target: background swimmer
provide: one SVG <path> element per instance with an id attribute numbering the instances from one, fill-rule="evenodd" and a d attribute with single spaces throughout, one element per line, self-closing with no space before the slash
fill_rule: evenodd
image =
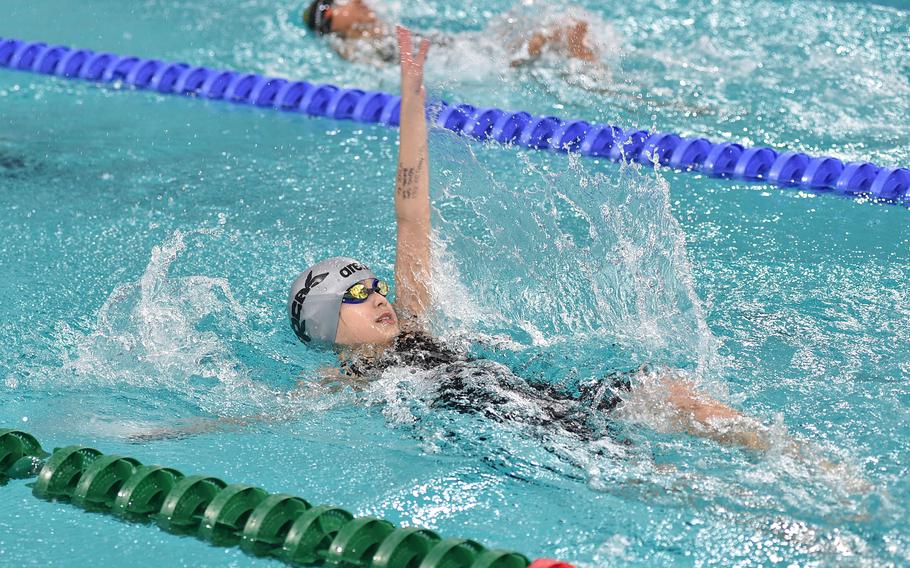
<path id="1" fill-rule="evenodd" d="M 302 18 L 307 27 L 320 35 L 329 37 L 331 46 L 346 60 L 377 63 L 395 63 L 398 58 L 396 52 L 397 48 L 391 26 L 378 17 L 375 11 L 362 0 L 314 0 L 303 12 Z M 526 29 L 511 38 L 496 26 L 492 26 L 480 34 L 490 33 L 500 38 L 509 50 L 514 53 L 511 65 L 518 66 L 537 59 L 547 51 L 562 57 L 599 64 L 599 50 L 588 34 L 588 21 L 571 16 L 565 16 L 562 22 L 548 22 L 540 29 Z M 435 45 L 449 45 L 455 38 L 452 34 L 431 33 L 423 35 L 431 38 Z"/>
<path id="2" fill-rule="evenodd" d="M 622 107 L 633 110 L 643 106 L 651 110 L 664 109 L 680 111 L 692 116 L 707 113 L 709 109 L 664 97 L 643 99 L 640 86 L 626 85 L 613 79 L 612 72 L 624 40 L 605 22 L 577 7 L 565 6 L 556 12 L 545 7 L 521 5 L 490 19 L 483 30 L 452 33 L 422 30 L 419 34 L 443 49 L 442 67 L 447 81 L 451 78 L 451 69 L 457 69 L 460 80 L 489 81 L 488 69 L 528 68 L 540 67 L 545 76 L 539 78 L 534 71 L 528 77 L 546 88 L 553 75 L 566 85 L 581 88 L 582 92 L 606 96 Z M 314 0 L 302 13 L 303 24 L 327 40 L 330 46 L 347 61 L 381 67 L 398 62 L 397 46 L 391 28 L 365 0 Z M 591 31 L 596 25 L 597 33 Z"/>

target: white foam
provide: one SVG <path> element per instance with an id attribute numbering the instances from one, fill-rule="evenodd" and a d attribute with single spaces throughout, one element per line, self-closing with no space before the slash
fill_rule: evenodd
<path id="1" fill-rule="evenodd" d="M 524 153 L 523 171 L 517 180 L 494 173 L 496 153 L 481 154 L 442 133 L 433 134 L 442 169 L 449 174 L 436 177 L 443 198 L 437 201 L 438 253 L 436 281 L 442 289 L 437 295 L 444 313 L 477 331 L 497 334 L 501 327 L 522 329 L 534 346 L 617 341 L 630 355 L 630 364 L 664 362 L 694 366 L 702 375 L 716 375 L 725 363 L 717 354 L 718 342 L 706 324 L 704 310 L 696 292 L 682 228 L 671 213 L 668 185 L 659 173 L 633 164 L 607 172 L 574 156 L 563 162 Z"/>
<path id="2" fill-rule="evenodd" d="M 218 237 L 223 230 L 219 227 L 174 232 L 168 239 L 152 248 L 148 265 L 138 280 L 117 285 L 99 310 L 90 330 L 81 332 L 66 324 L 62 325 L 60 335 L 62 370 L 54 380 L 70 380 L 80 385 L 107 386 L 121 385 L 162 389 L 176 393 L 207 411 L 219 414 L 242 412 L 252 407 L 273 405 L 278 392 L 251 378 L 249 370 L 233 351 L 231 337 L 243 336 L 247 342 L 254 335 L 246 324 L 248 311 L 235 299 L 227 278 L 206 275 L 172 276 L 169 272 L 191 242 L 202 248 L 207 238 Z"/>

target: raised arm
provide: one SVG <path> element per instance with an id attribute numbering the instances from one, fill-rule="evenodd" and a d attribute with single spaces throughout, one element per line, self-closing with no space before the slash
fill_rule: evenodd
<path id="1" fill-rule="evenodd" d="M 397 226 L 397 241 L 395 271 L 396 305 L 402 315 L 418 318 L 424 315 L 429 305 L 428 283 L 430 275 L 430 226 L 429 172 L 425 107 L 425 90 L 423 84 L 423 66 L 430 43 L 424 38 L 417 53 L 412 52 L 411 32 L 400 25 L 396 29 L 400 53 L 401 75 L 401 103 L 399 156 L 396 180 L 395 203 Z"/>

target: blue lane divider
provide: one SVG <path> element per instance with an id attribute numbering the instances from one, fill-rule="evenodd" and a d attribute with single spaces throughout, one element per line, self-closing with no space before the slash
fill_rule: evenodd
<path id="1" fill-rule="evenodd" d="M 866 162 L 845 162 L 830 156 L 813 157 L 799 152 L 780 153 L 768 147 L 747 148 L 733 142 L 712 142 L 704 138 L 686 138 L 671 132 L 651 132 L 548 116 L 535 116 L 523 111 L 513 112 L 495 108 L 476 108 L 470 104 L 443 104 L 432 118 L 438 126 L 472 138 L 556 152 L 577 152 L 586 156 L 664 165 L 676 169 L 788 187 L 799 187 L 817 191 L 829 191 L 848 196 L 864 196 L 887 202 L 910 206 L 910 169 L 887 168 Z M 400 97 L 393 94 L 319 84 L 164 61 L 13 39 L 0 38 L 0 67 L 106 83 L 120 83 L 168 94 L 185 95 L 312 115 L 395 126 L 399 125 Z"/>

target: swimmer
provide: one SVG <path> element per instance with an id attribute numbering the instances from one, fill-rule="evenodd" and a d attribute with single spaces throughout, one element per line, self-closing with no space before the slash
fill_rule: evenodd
<path id="1" fill-rule="evenodd" d="M 613 106 L 633 112 L 643 109 L 651 111 L 666 110 L 681 112 L 688 116 L 711 114 L 712 110 L 702 105 L 695 105 L 667 96 L 655 96 L 655 89 L 648 89 L 649 97 L 643 97 L 640 87 L 626 85 L 613 79 L 603 54 L 622 40 L 607 32 L 608 39 L 595 39 L 589 31 L 591 15 L 577 8 L 566 7 L 557 13 L 547 14 L 540 13 L 528 14 L 527 10 L 509 12 L 494 20 L 481 32 L 442 33 L 438 32 L 420 33 L 435 45 L 449 48 L 445 66 L 458 65 L 463 69 L 475 65 L 482 69 L 501 54 L 506 58 L 501 67 L 526 68 L 545 57 L 551 60 L 543 67 L 562 79 L 562 84 L 579 88 L 588 93 L 607 97 Z M 362 0 L 313 0 L 302 14 L 303 23 L 318 35 L 327 39 L 330 46 L 346 61 L 381 66 L 398 64 L 398 47 L 390 27 Z M 538 83 L 540 79 L 532 71 L 527 78 Z M 548 78 L 541 87 L 550 89 Z"/>
<path id="2" fill-rule="evenodd" d="M 391 64 L 397 63 L 397 47 L 391 27 L 377 16 L 376 12 L 362 0 L 314 0 L 302 13 L 303 23 L 317 34 L 331 38 L 330 45 L 346 60 Z M 599 53 L 589 34 L 588 22 L 574 17 L 567 17 L 565 22 L 556 23 L 507 39 L 503 33 L 493 32 L 503 38 L 505 45 L 514 55 L 510 62 L 513 67 L 524 65 L 537 59 L 547 52 L 553 53 L 565 58 L 599 64 Z M 453 36 L 435 33 L 430 36 L 435 44 L 444 45 L 452 42 Z"/>
<path id="3" fill-rule="evenodd" d="M 578 394 L 562 393 L 549 385 L 529 383 L 490 361 L 486 365 L 457 352 L 429 334 L 425 324 L 429 305 L 431 212 L 429 194 L 429 159 L 423 71 L 430 42 L 424 38 L 415 51 L 411 31 L 399 26 L 396 30 L 401 74 L 400 140 L 394 199 L 397 226 L 396 257 L 394 269 L 395 306 L 388 299 L 391 287 L 364 264 L 352 258 L 336 257 L 324 260 L 304 270 L 292 284 L 287 304 L 291 326 L 299 340 L 308 346 L 334 348 L 339 355 L 339 366 L 331 380 L 357 384 L 384 370 L 398 366 L 434 371 L 439 379 L 437 406 L 537 425 L 556 424 L 568 432 L 590 439 L 597 436 L 585 411 L 614 412 L 624 401 L 648 396 L 654 401 L 654 384 L 660 385 L 657 397 L 669 408 L 669 420 L 677 429 L 725 443 L 766 451 L 770 446 L 769 432 L 756 420 L 698 392 L 690 382 L 673 378 L 672 373 L 641 369 L 635 373 L 617 374 L 608 380 L 582 385 Z M 535 409 L 509 408 L 503 392 L 517 393 L 535 402 Z M 475 379 L 478 375 L 495 376 L 495 388 L 485 390 Z M 651 384 L 650 389 L 636 389 L 631 376 Z"/>
<path id="4" fill-rule="evenodd" d="M 394 285 L 397 293 L 394 306 L 388 298 L 392 288 L 361 262 L 348 257 L 333 257 L 317 263 L 300 273 L 292 285 L 287 303 L 291 327 L 297 338 L 307 347 L 335 349 L 339 364 L 317 380 L 302 381 L 291 397 L 317 396 L 335 388 L 366 389 L 383 371 L 395 369 L 423 370 L 427 380 L 437 381 L 430 408 L 482 416 L 497 422 L 531 426 L 549 434 L 574 436 L 584 442 L 612 435 L 609 426 L 613 419 L 657 412 L 661 415 L 661 427 L 760 452 L 781 450 L 828 473 L 839 473 L 835 481 L 865 493 L 870 488 L 862 479 L 828 461 L 812 447 L 797 440 L 776 441 L 774 433 L 758 421 L 700 392 L 694 384 L 670 369 L 640 368 L 631 372 L 617 372 L 579 386 L 575 392 L 564 392 L 550 384 L 527 381 L 496 361 L 474 359 L 431 335 L 426 324 L 430 303 L 430 240 L 429 159 L 423 71 L 430 44 L 425 38 L 415 52 L 410 31 L 400 27 L 396 31 L 400 55 L 401 89 L 400 140 L 394 199 L 397 227 Z M 172 438 L 285 419 L 281 416 L 265 415 L 195 419 L 185 424 L 136 432 L 128 437 L 135 442 Z"/>

